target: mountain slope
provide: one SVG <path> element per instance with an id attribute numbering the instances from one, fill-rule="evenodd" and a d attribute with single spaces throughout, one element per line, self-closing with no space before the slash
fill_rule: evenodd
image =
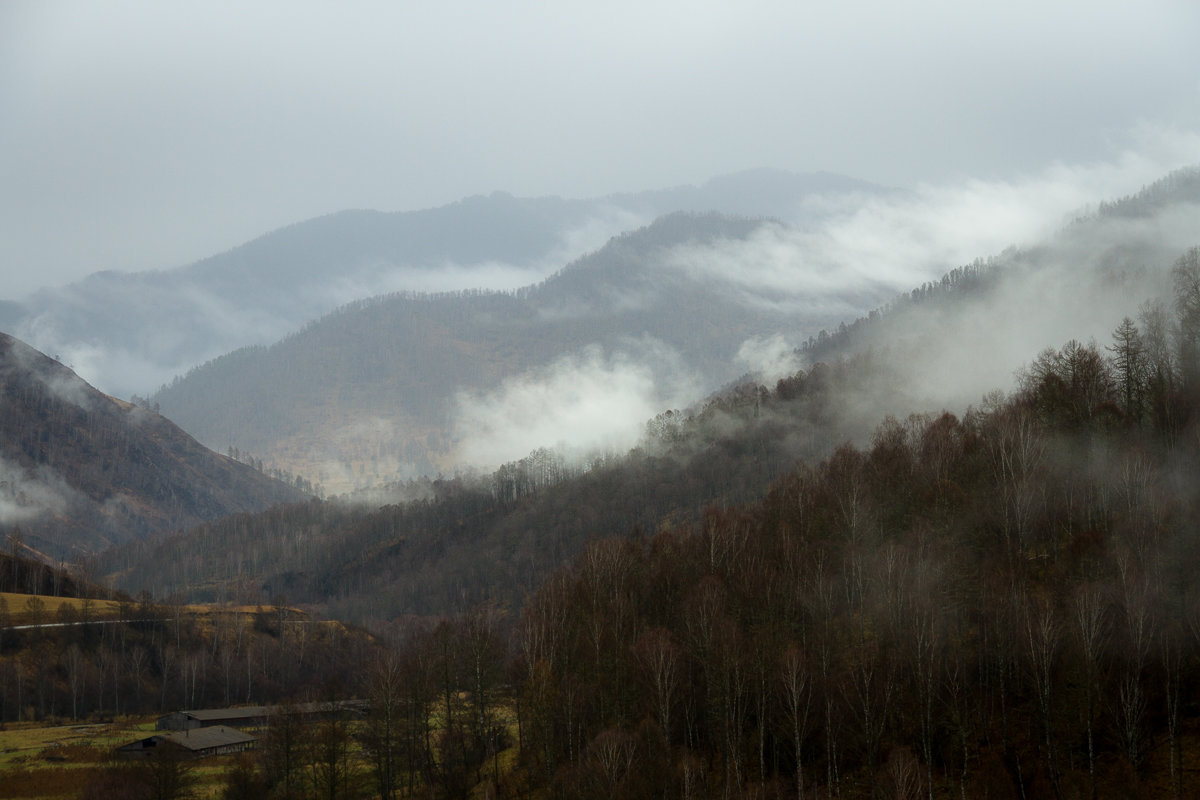
<path id="1" fill-rule="evenodd" d="M 302 499 L 302 493 L 237 462 L 208 451 L 170 421 L 149 410 L 118 401 L 95 390 L 66 367 L 9 335 L 0 334 L 0 533 L 19 534 L 25 546 L 57 558 L 92 552 L 138 536 L 191 526 L 239 511 L 262 510 L 274 504 Z"/>
<path id="2" fill-rule="evenodd" d="M 226 520 L 168 541 L 122 551 L 124 576 L 163 590 L 260 593 L 266 588 L 419 633 L 409 614 L 447 614 L 469 603 L 480 634 L 520 606 L 506 672 L 522 710 L 522 786 L 551 793 L 592 786 L 597 796 L 667 795 L 687 786 L 723 784 L 730 793 L 796 786 L 796 794 L 986 796 L 1187 796 L 1194 780 L 1182 766 L 1195 748 L 1200 651 L 1196 629 L 1200 445 L 1200 248 L 1174 249 L 1196 231 L 1197 205 L 1183 192 L 1157 210 L 1098 214 L 1047 243 L 956 272 L 836 336 L 843 352 L 868 351 L 778 382 L 772 392 L 752 384 L 726 394 L 681 423 L 673 416 L 655 419 L 644 449 L 567 476 L 547 453 L 497 472 L 489 485 L 442 481 L 433 499 L 369 510 L 319 502 Z M 853 423 L 873 414 L 910 412 L 919 390 L 952 406 L 968 385 L 984 392 L 990 371 L 953 376 L 965 361 L 1008 363 L 999 343 L 1021 328 L 1072 340 L 1043 339 L 1023 357 L 1024 368 L 967 411 L 876 419 L 868 446 L 828 446 L 842 437 L 864 439 Z M 410 640 L 411 685 L 420 686 L 438 646 L 450 653 L 452 626 L 429 626 Z M 1086 345 L 1077 341 L 1125 314 L 1140 318 Z M 957 349 L 957 358 L 934 380 L 936 362 Z M 788 452 L 802 463 L 779 468 Z"/>
<path id="3" fill-rule="evenodd" d="M 496 464 L 521 457 L 537 446 L 557 444 L 557 439 L 523 441 L 523 449 L 488 459 L 474 443 L 482 425 L 462 408 L 487 409 L 477 417 L 511 406 L 510 416 L 537 414 L 526 395 L 535 395 L 561 415 L 572 407 L 606 402 L 604 381 L 634 383 L 641 414 L 635 426 L 662 409 L 687 402 L 733 379 L 750 367 L 737 359 L 744 342 L 780 335 L 796 340 L 837 319 L 828 309 L 804 314 L 737 296 L 722 280 L 691 270 L 688 252 L 744 241 L 779 227 L 775 223 L 711 214 L 674 214 L 613 240 L 537 285 L 514 293 L 398 294 L 349 305 L 271 347 L 241 350 L 210 362 L 154 396 L 166 413 L 212 448 L 238 447 L 340 492 L 361 485 L 454 469 L 464 463 Z M 869 307 L 891 292 L 876 288 L 855 298 L 848 307 Z M 597 383 L 596 391 L 580 396 L 564 375 L 574 376 L 579 384 Z M 505 418 L 487 422 L 494 429 L 521 423 Z M 567 436 L 558 429 L 529 436 Z"/>
<path id="4" fill-rule="evenodd" d="M 269 343 L 347 301 L 398 288 L 453 285 L 455 268 L 488 267 L 510 285 L 524 284 L 546 273 L 567 250 L 564 240 L 605 212 L 594 204 L 554 199 L 528 200 L 499 195 L 471 198 L 437 209 L 389 214 L 372 211 L 346 211 L 288 226 L 223 253 L 182 268 L 139 273 L 101 272 L 63 288 L 41 290 L 28 300 L 15 331 L 36 346 L 61 354 L 110 392 L 144 394 L 190 366 L 242 346 Z"/>
<path id="5" fill-rule="evenodd" d="M 866 351 L 884 352 L 903 364 L 909 375 L 907 391 L 918 406 L 939 403 L 959 407 L 978 402 L 983 391 L 1011 385 L 1013 374 L 1047 346 L 1060 346 L 1070 340 L 1107 342 L 1126 316 L 1140 324 L 1171 311 L 1172 264 L 1185 252 L 1200 243 L 1200 167 L 1176 171 L 1131 196 L 1101 203 L 1096 213 L 1080 217 L 1045 240 L 955 269 L 938 281 L 927 283 L 895 298 L 891 303 L 830 333 L 822 332 L 802 350 L 806 361 L 828 360 Z M 1170 338 L 1169 324 L 1161 333 Z"/>

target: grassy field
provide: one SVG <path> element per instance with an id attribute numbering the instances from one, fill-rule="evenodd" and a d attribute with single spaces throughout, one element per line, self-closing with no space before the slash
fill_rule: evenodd
<path id="1" fill-rule="evenodd" d="M 0 728 L 0 799 L 57 800 L 77 797 L 88 783 L 109 767 L 116 746 L 153 734 L 156 717 L 120 719 L 112 723 L 42 726 L 36 723 L 9 724 Z M 205 758 L 191 763 L 197 782 L 192 795 L 198 798 L 218 797 L 223 784 L 223 778 L 233 762 L 234 756 Z"/>
<path id="2" fill-rule="evenodd" d="M 44 726 L 38 723 L 9 723 L 0 730 L 0 798 L 45 798 L 76 797 L 89 780 L 108 762 L 115 747 L 145 735 L 154 728 L 154 719 L 128 719 L 111 723 Z"/>
<path id="3" fill-rule="evenodd" d="M 55 726 L 43 726 L 38 723 L 9 723 L 0 730 L 0 772 L 42 763 L 66 763 L 76 759 L 60 758 L 56 756 L 78 755 L 82 752 L 113 747 L 137 737 L 142 730 L 153 729 L 153 721 L 134 720 L 105 724 L 78 724 Z"/>
<path id="4" fill-rule="evenodd" d="M 44 605 L 41 612 L 42 622 L 55 622 L 59 613 L 64 606 L 72 608 L 82 617 L 86 604 L 90 604 L 89 614 L 92 619 L 118 619 L 120 612 L 120 605 L 117 601 L 101 600 L 92 600 L 86 601 L 75 598 L 67 598 L 47 596 L 40 596 L 0 592 L 0 600 L 4 601 L 11 625 L 29 624 L 34 614 L 28 603 L 34 598 Z"/>
<path id="5" fill-rule="evenodd" d="M 153 734 L 157 716 L 122 718 L 112 722 L 46 726 L 42 723 L 12 723 L 0 727 L 0 800 L 56 800 L 78 797 L 85 786 L 111 767 L 115 747 Z M 509 780 L 517 759 L 515 711 L 506 704 L 496 709 L 501 723 L 509 732 L 509 746 L 497 754 L 495 762 L 482 764 L 479 771 L 484 783 L 472 789 L 472 796 L 484 797 L 494 769 L 499 771 L 502 783 Z M 236 761 L 237 756 L 218 756 L 188 762 L 197 782 L 191 793 L 195 798 L 215 798 L 220 796 L 227 775 Z M 369 796 L 372 777 L 368 760 L 360 750 L 361 723 L 351 723 L 350 730 L 353 742 L 351 768 L 365 796 Z M 436 729 L 441 723 L 436 708 L 430 719 Z M 299 780 L 307 780 L 308 771 L 302 768 Z"/>
<path id="6" fill-rule="evenodd" d="M 59 613 L 65 607 L 72 609 L 77 618 L 83 618 L 86 610 L 88 618 L 99 620 L 117 620 L 123 617 L 122 606 L 136 618 L 140 608 L 136 602 L 121 602 L 110 600 L 93 600 L 0 592 L 0 599 L 4 602 L 10 625 L 30 624 L 38 614 L 42 623 L 54 623 L 59 621 Z M 206 616 L 216 614 L 250 614 L 263 610 L 256 606 L 204 604 L 189 604 L 179 608 L 186 614 L 193 616 Z M 288 608 L 289 616 L 306 616 L 301 610 Z M 42 604 L 41 612 L 35 612 L 30 606 L 31 600 Z M 176 608 L 172 606 L 156 606 L 160 613 L 164 608 L 171 614 Z"/>

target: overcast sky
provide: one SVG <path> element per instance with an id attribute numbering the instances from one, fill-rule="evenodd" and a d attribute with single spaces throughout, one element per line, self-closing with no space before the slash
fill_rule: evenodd
<path id="1" fill-rule="evenodd" d="M 896 186 L 1015 180 L 1053 168 L 1116 160 L 1149 146 L 1154 166 L 1200 160 L 1199 4 L 1186 0 L 968 3 L 932 0 L 905 2 L 508 2 L 90 2 L 3 0 L 0 17 L 0 299 L 102 270 L 177 266 L 226 249 L 284 224 L 346 208 L 417 209 L 492 190 L 577 197 L 701 182 L 718 174 L 766 165 L 800 172 L 826 170 Z"/>

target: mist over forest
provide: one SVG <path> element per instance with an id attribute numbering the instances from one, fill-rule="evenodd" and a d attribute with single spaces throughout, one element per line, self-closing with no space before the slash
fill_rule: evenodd
<path id="1" fill-rule="evenodd" d="M 252 342 L 189 369 L 153 393 L 131 395 L 132 406 L 162 413 L 211 449 L 314 494 L 408 497 L 399 487 L 446 476 L 485 475 L 543 452 L 574 473 L 644 445 L 648 420 L 694 415 L 717 393 L 747 382 L 768 386 L 826 361 L 866 355 L 885 367 L 886 386 L 862 373 L 854 391 L 844 391 L 822 440 L 866 443 L 881 418 L 944 410 L 961 415 L 995 390 L 1010 391 L 1018 372 L 1048 346 L 1105 341 L 1124 319 L 1154 319 L 1170 307 L 1170 263 L 1191 245 L 1200 193 L 1194 169 L 1179 170 L 1123 198 L 1096 198 L 1087 192 L 1140 173 L 1146 164 L 1133 160 L 1084 168 L 1049 170 L 1018 185 L 978 182 L 901 192 L 826 173 L 804 175 L 760 169 L 715 179 L 701 186 L 611 196 L 600 201 L 524 200 L 500 193 L 410 214 L 347 212 L 295 225 L 185 268 L 147 273 L 94 275 L 76 289 L 46 290 L 23 306 L 17 330 L 58 335 L 55 319 L 76 326 L 54 357 L 71 365 L 70 335 L 105 353 L 129 353 L 118 340 L 162 348 L 163 365 L 226 339 Z M 60 518 L 72 490 L 44 463 L 31 473 L 13 472 L 9 518 L 29 520 L 41 508 Z M 270 344 L 254 344 L 254 337 L 305 317 L 309 320 Z M 357 299 L 324 314 L 320 303 L 337 303 L 331 280 Z M 566 255 L 600 236 L 608 240 L 576 258 Z M 478 281 L 469 288 L 449 288 L 459 279 Z M 144 319 L 129 302 L 154 312 Z"/>
<path id="2" fill-rule="evenodd" d="M 478 785 L 503 796 L 905 796 L 1188 796 L 1200 662 L 1194 575 L 1200 328 L 1200 169 L 1185 167 L 1124 196 L 1081 201 L 1077 187 L 1033 181 L 1024 195 L 995 185 L 901 193 L 835 181 L 836 194 L 803 193 L 791 218 L 686 208 L 652 216 L 628 203 L 579 255 L 564 255 L 562 227 L 546 224 L 532 246 L 490 215 L 566 206 L 497 196 L 462 201 L 494 224 L 492 245 L 534 254 L 451 266 L 432 257 L 407 271 L 366 265 L 344 301 L 274 339 L 226 351 L 127 403 L 97 390 L 62 361 L 8 335 L 0 341 L 0 386 L 7 406 L 0 457 L 0 526 L 8 542 L 0 590 L 107 598 L 140 615 L 121 636 L 73 634 L 74 612 L 62 612 L 63 633 L 40 634 L 35 601 L 0 642 L 0 720 L 152 712 L 177 697 L 189 705 L 311 699 L 323 684 L 368 700 L 364 720 L 329 731 L 347 745 L 340 794 L 465 797 Z M 247 292 L 246 265 L 265 252 L 259 287 L 321 285 L 340 250 L 326 230 L 359 226 L 360 254 L 397 233 L 380 216 L 353 212 L 289 228 L 174 274 L 94 276 L 95 286 L 158 286 L 170 296 L 202 269 L 228 272 L 227 298 Z M 319 784 L 277 764 L 279 740 L 265 738 L 262 758 L 237 768 L 258 787 Z M 186 604 L 258 610 L 211 630 L 183 621 Z M 40 319 L 91 304 L 79 324 L 102 326 L 105 292 L 82 291 Z M 150 323 L 196 335 L 197 313 L 130 322 L 130 342 Z M 752 172 L 732 184 L 806 186 L 813 179 Z M 691 189 L 636 196 L 645 204 L 705 196 Z M 300 613 L 340 626 L 288 631 Z M 274 267 L 301 253 L 294 279 Z M 276 300 L 294 316 L 302 290 Z M 428 284 L 489 277 L 495 285 Z M 114 766 L 103 781 L 134 780 Z"/>

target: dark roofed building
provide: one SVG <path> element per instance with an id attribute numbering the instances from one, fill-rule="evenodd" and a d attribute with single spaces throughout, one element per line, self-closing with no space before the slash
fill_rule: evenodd
<path id="1" fill-rule="evenodd" d="M 158 730 L 185 731 L 220 725 L 241 728 L 254 728 L 265 727 L 273 713 L 284 712 L 294 714 L 305 720 L 318 719 L 333 714 L 349 717 L 360 716 L 367 711 L 367 702 L 359 700 L 344 700 L 332 702 L 304 703 L 287 706 L 253 706 L 195 710 L 175 712 L 159 718 L 156 724 Z"/>
<path id="2" fill-rule="evenodd" d="M 135 741 L 117 748 L 118 756 L 126 758 L 148 757 L 161 749 L 175 747 L 187 757 L 198 758 L 235 753 L 250 749 L 256 741 L 256 737 L 228 727 L 221 725 L 159 734 Z"/>
<path id="3" fill-rule="evenodd" d="M 217 709 L 207 709 L 176 712 L 159 718 L 155 728 L 159 730 L 181 731 L 221 725 L 236 727 L 260 727 L 265 725 L 273 708 L 265 706 L 248 706 Z"/>

